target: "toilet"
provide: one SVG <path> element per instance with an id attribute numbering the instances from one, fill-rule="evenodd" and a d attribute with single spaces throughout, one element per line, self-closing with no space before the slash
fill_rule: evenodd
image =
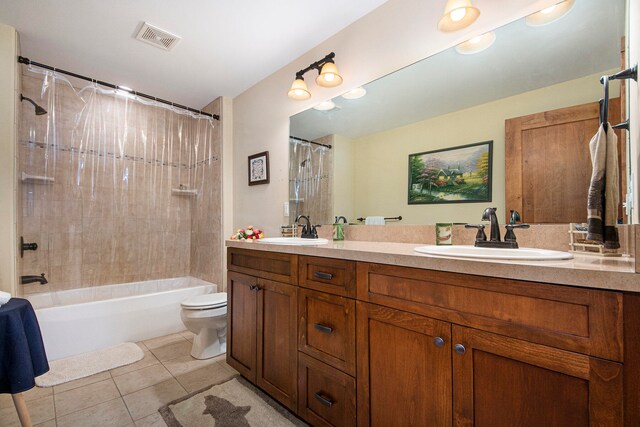
<path id="1" fill-rule="evenodd" d="M 191 352 L 191 356 L 197 359 L 207 359 L 217 356 L 226 352 L 227 310 L 227 294 L 223 292 L 219 293 L 205 294 L 188 298 L 181 303 L 181 318 L 184 325 L 195 335 Z"/>

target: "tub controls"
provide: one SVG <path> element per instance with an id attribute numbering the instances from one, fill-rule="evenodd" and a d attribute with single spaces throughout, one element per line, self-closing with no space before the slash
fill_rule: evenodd
<path id="1" fill-rule="evenodd" d="M 24 251 L 30 250 L 34 251 L 38 249 L 38 247 L 37 243 L 26 243 L 25 244 L 24 239 L 21 235 L 20 240 L 20 255 L 22 259 L 24 255 Z"/>

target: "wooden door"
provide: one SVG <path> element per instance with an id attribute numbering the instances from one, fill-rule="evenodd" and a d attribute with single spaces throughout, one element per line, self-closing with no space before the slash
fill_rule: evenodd
<path id="1" fill-rule="evenodd" d="M 228 294 L 228 322 L 227 363 L 248 379 L 254 382 L 256 381 L 256 349 L 257 327 L 256 319 L 257 301 L 257 278 L 234 272 L 228 272 L 227 290 Z"/>
<path id="2" fill-rule="evenodd" d="M 505 188 L 506 194 L 505 221 L 509 221 L 509 209 L 520 211 L 524 222 L 535 223 L 554 223 L 587 222 L 587 196 L 592 167 L 590 158 L 589 143 L 599 126 L 599 106 L 597 102 L 586 104 L 509 119 L 505 121 Z M 610 99 L 609 120 L 612 125 L 620 122 L 620 98 Z M 622 167 L 625 146 L 620 135 L 620 131 L 616 131 L 619 144 L 619 163 Z M 620 176 L 624 179 L 625 173 L 621 168 Z"/>
<path id="3" fill-rule="evenodd" d="M 258 279 L 258 360 L 256 384 L 277 400 L 292 410 L 296 411 L 297 401 L 297 287 L 286 284 L 264 279 Z"/>
<path id="4" fill-rule="evenodd" d="M 452 417 L 451 386 L 451 325 L 434 319 L 367 303 L 357 302 L 357 418 L 359 426 L 435 426 L 442 427 L 451 426 Z"/>
<path id="5" fill-rule="evenodd" d="M 490 333 L 453 325 L 453 342 L 454 424 L 458 426 L 495 427 L 612 426 L 621 426 L 623 421 L 622 394 L 622 368 L 621 364 Z M 463 350 L 455 345 L 465 346 Z"/>

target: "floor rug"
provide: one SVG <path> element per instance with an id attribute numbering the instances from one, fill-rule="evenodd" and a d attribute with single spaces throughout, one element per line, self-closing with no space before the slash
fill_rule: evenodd
<path id="1" fill-rule="evenodd" d="M 223 427 L 271 427 L 308 426 L 267 395 L 240 376 L 237 376 L 220 384 L 207 387 L 176 400 L 162 407 L 159 411 L 168 427 L 208 427 L 212 426 Z"/>
<path id="2" fill-rule="evenodd" d="M 36 378 L 36 385 L 40 387 L 49 387 L 68 382 L 139 361 L 144 357 L 144 351 L 134 343 L 128 342 L 104 349 L 85 353 L 49 362 L 50 371 L 41 376 Z"/>

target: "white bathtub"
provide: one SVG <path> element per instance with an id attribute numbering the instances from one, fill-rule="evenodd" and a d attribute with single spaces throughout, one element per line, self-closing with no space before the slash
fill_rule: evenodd
<path id="1" fill-rule="evenodd" d="M 180 317 L 180 301 L 195 295 L 217 292 L 217 286 L 205 281 L 191 277 L 176 278 L 60 291 L 25 296 L 32 304 L 36 312 L 49 360 L 54 360 L 119 344 L 123 342 L 144 340 L 185 330 Z"/>

